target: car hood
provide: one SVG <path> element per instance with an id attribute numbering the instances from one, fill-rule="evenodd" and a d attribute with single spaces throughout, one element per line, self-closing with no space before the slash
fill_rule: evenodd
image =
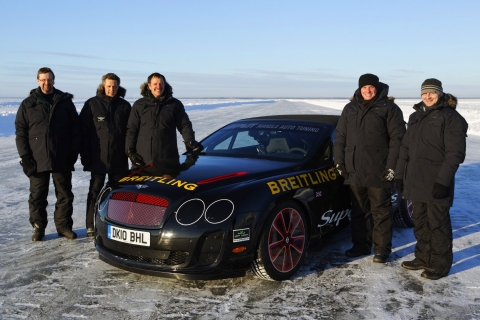
<path id="1" fill-rule="evenodd" d="M 137 170 L 119 179 L 119 187 L 127 187 L 141 189 L 148 193 L 161 189 L 162 194 L 179 195 L 179 192 L 186 192 L 190 194 L 205 190 L 216 188 L 232 184 L 259 179 L 278 174 L 292 172 L 301 165 L 297 162 L 291 162 L 244 158 L 223 157 L 215 156 L 204 156 L 202 155 L 198 157 L 184 156 L 180 157 L 181 166 L 182 170 L 175 176 L 166 177 L 160 173 L 160 170 L 154 166 L 141 170 Z"/>

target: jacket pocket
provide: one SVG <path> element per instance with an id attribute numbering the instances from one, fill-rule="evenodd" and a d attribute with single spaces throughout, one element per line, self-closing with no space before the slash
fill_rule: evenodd
<path id="1" fill-rule="evenodd" d="M 389 149 L 388 147 L 384 148 L 380 148 L 372 146 L 365 146 L 365 157 L 366 173 L 381 174 L 385 168 Z"/>
<path id="2" fill-rule="evenodd" d="M 44 163 L 48 161 L 48 150 L 47 139 L 45 134 L 42 135 L 32 136 L 31 136 L 28 141 L 30 145 L 30 149 L 32 150 L 33 158 L 38 162 Z"/>
<path id="3" fill-rule="evenodd" d="M 355 172 L 354 158 L 355 154 L 355 146 L 350 146 L 352 147 L 345 147 L 345 166 L 348 173 L 352 173 Z"/>
<path id="4" fill-rule="evenodd" d="M 442 161 L 434 161 L 424 158 L 418 158 L 415 166 L 412 178 L 414 187 L 418 187 L 423 188 L 427 187 L 431 188 L 436 180 L 442 164 Z"/>

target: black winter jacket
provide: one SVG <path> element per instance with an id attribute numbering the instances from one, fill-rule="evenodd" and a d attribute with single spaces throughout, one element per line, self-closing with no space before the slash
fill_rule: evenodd
<path id="1" fill-rule="evenodd" d="M 449 94 L 445 94 L 434 106 L 426 108 L 422 101 L 414 106 L 415 111 L 409 118 L 407 131 L 402 142 L 399 159 L 396 170 L 397 178 L 404 178 L 404 190 L 403 197 L 410 200 L 449 206 L 453 205 L 454 189 L 454 177 L 459 165 L 465 160 L 466 144 L 466 134 L 468 125 L 464 118 L 456 111 L 457 99 Z M 450 193 L 448 197 L 443 199 L 434 199 L 432 195 L 433 186 L 435 182 L 450 187 Z"/>
<path id="2" fill-rule="evenodd" d="M 16 145 L 20 157 L 31 154 L 36 162 L 37 168 L 37 172 L 52 171 L 74 171 L 74 165 L 77 159 L 81 144 L 79 117 L 75 107 L 72 101 L 73 95 L 61 91 L 54 88 L 53 104 L 51 105 L 45 99 L 39 87 L 36 89 L 31 90 L 29 97 L 22 101 L 17 112 L 15 123 L 16 133 Z"/>
<path id="3" fill-rule="evenodd" d="M 124 151 L 125 146 L 128 118 L 131 110 L 131 106 L 129 102 L 123 99 L 127 90 L 120 86 L 116 95 L 112 98 L 105 95 L 104 87 L 101 83 L 97 90 L 97 95 L 86 101 L 80 115 L 82 134 L 82 143 L 81 158 L 89 158 L 89 163 L 84 167 L 84 171 L 88 171 L 98 173 L 119 173 L 128 170 L 128 159 Z"/>
<path id="4" fill-rule="evenodd" d="M 395 169 L 401 142 L 406 129 L 401 109 L 394 103 L 394 99 L 388 96 L 388 85 L 380 83 L 376 94 L 377 98 L 372 104 L 365 108 L 361 103 L 361 92 L 358 88 L 350 102 L 345 106 L 343 110 L 336 128 L 336 138 L 334 144 L 334 158 L 335 164 L 344 164 L 349 177 L 344 183 L 365 187 L 390 188 L 392 183 L 380 181 L 382 173 L 385 169 Z"/>
<path id="5" fill-rule="evenodd" d="M 127 128 L 126 153 L 130 148 L 143 157 L 145 164 L 153 164 L 158 167 L 164 169 L 166 173 L 171 173 L 177 171 L 179 167 L 179 156 L 178 152 L 176 130 L 178 130 L 187 144 L 195 140 L 194 132 L 192 128 L 192 124 L 181 102 L 172 96 L 172 87 L 167 82 L 161 99 L 155 99 L 148 88 L 147 82 L 141 86 L 141 93 L 143 97 L 136 101 L 133 106 L 129 118 Z M 132 168 L 137 167 L 133 165 Z"/>

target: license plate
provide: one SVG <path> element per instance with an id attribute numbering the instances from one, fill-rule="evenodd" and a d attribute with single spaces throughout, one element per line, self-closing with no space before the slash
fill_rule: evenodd
<path id="1" fill-rule="evenodd" d="M 137 231 L 121 228 L 110 225 L 108 225 L 108 230 L 107 235 L 108 239 L 109 239 L 125 243 L 143 246 L 150 246 L 150 232 L 145 232 Z"/>

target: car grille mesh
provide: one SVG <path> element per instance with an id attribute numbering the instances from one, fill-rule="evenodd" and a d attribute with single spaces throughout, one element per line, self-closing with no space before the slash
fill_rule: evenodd
<path id="1" fill-rule="evenodd" d="M 125 192 L 117 192 L 112 195 L 109 201 L 107 216 L 110 219 L 123 224 L 141 226 L 160 226 L 163 220 L 169 202 L 165 199 L 148 195 Z"/>
<path id="2" fill-rule="evenodd" d="M 132 261 L 144 263 L 157 265 L 172 266 L 180 265 L 184 264 L 187 260 L 189 255 L 188 252 L 180 251 L 170 251 L 169 255 L 167 259 L 163 259 L 147 257 L 123 253 L 109 248 L 105 246 L 103 242 L 101 237 L 97 237 L 97 242 L 98 246 L 103 250 L 111 254 L 120 258 Z"/>

